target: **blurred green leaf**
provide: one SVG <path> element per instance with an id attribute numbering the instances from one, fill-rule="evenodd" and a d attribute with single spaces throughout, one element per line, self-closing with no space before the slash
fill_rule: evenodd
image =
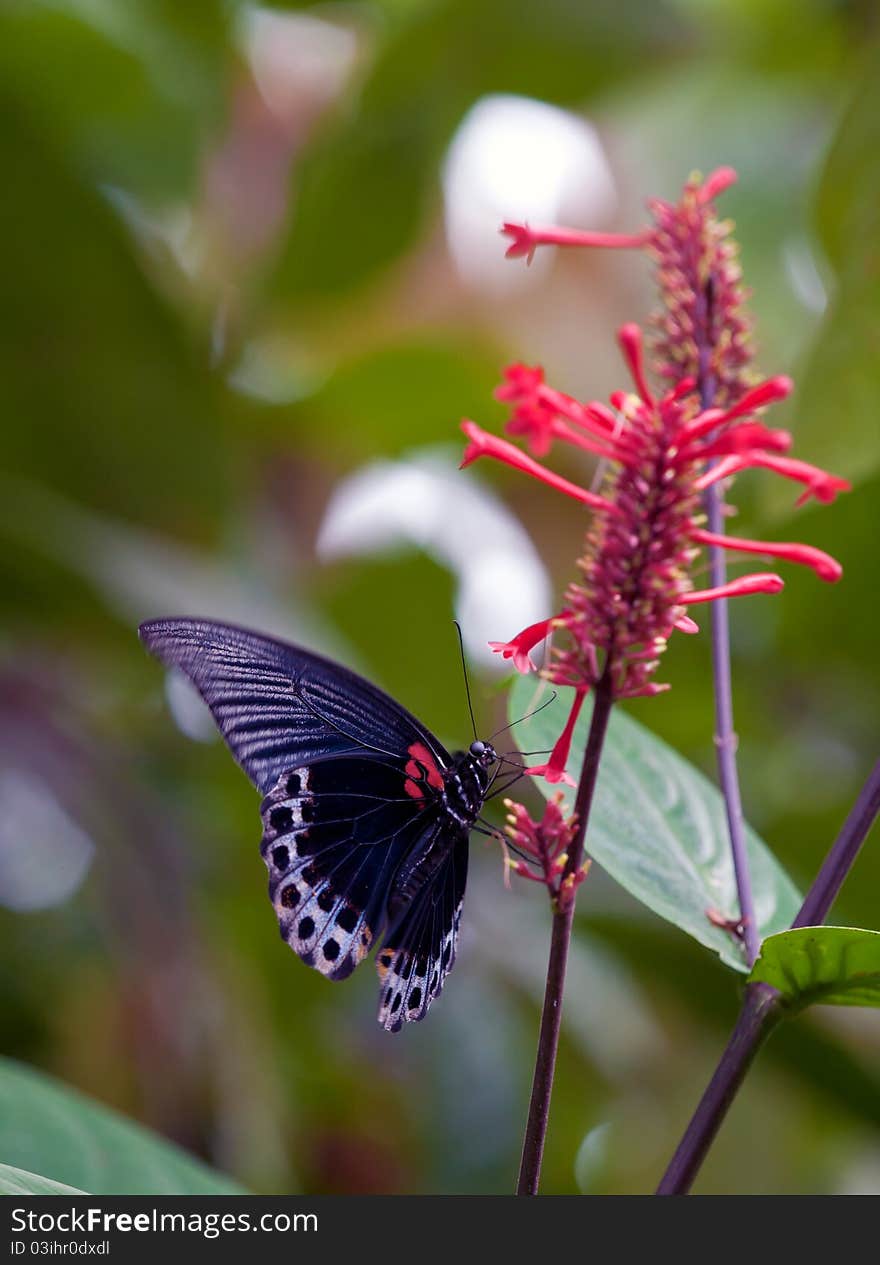
<path id="1" fill-rule="evenodd" d="M 168 1142 L 48 1077 L 12 1061 L 0 1058 L 0 1155 L 17 1168 L 51 1174 L 53 1181 L 62 1182 L 93 1194 L 226 1194 L 245 1193 L 231 1179 L 216 1173 Z"/>
<path id="2" fill-rule="evenodd" d="M 609 724 L 587 835 L 587 852 L 620 884 L 660 916 L 676 924 L 740 972 L 747 968 L 730 935 L 710 922 L 706 911 L 713 909 L 730 918 L 738 907 L 723 800 L 719 792 L 699 771 L 617 706 Z M 746 830 L 759 928 L 763 936 L 789 926 L 800 904 L 796 889 L 764 843 L 748 826 Z M 516 727 L 517 740 L 522 750 L 550 750 L 561 732 L 571 703 L 566 690 L 556 700 Z M 509 713 L 511 720 L 522 717 L 536 706 L 535 680 L 519 676 L 510 694 Z M 583 758 L 592 710 L 588 699 L 576 728 L 568 768 L 575 780 Z M 535 779 L 537 787 L 548 799 L 562 788 L 568 812 L 573 808 L 574 791 Z"/>
<path id="3" fill-rule="evenodd" d="M 230 53 L 227 8 L 217 0 L 203 0 L 199 5 L 179 5 L 170 0 L 129 0 L 124 4 L 96 4 L 88 0 L 8 0 L 0 9 L 0 82 L 14 92 L 78 165 L 98 179 L 119 184 L 151 200 L 190 191 L 204 135 L 218 126 L 224 107 L 222 88 Z"/>
<path id="4" fill-rule="evenodd" d="M 225 457 L 215 386 L 205 363 L 178 321 L 146 279 L 127 234 L 108 205 L 79 181 L 59 152 L 39 132 L 24 113 L 13 109 L 0 133 L 0 161 L 7 190 L 0 204 L 0 264 L 5 290 L 0 341 L 0 407 L 8 420 L 1 464 L 90 505 L 188 532 L 204 529 L 220 515 L 225 485 Z"/>
<path id="5" fill-rule="evenodd" d="M 789 1008 L 796 1011 L 812 1004 L 826 1004 L 871 1007 L 880 1007 L 880 932 L 852 928 L 828 927 L 799 928 L 771 936 L 762 944 L 761 953 L 751 972 L 750 981 L 767 983 L 781 992 Z"/>
<path id="6" fill-rule="evenodd" d="M 870 251 L 876 260 L 880 238 L 880 164 L 876 161 L 880 144 L 880 42 L 876 42 L 866 57 L 862 76 L 848 106 L 841 117 L 826 159 L 816 202 L 816 221 L 824 249 L 838 271 L 846 271 L 855 256 Z"/>
<path id="7" fill-rule="evenodd" d="M 840 278 L 839 287 L 817 336 L 790 410 L 797 446 L 797 456 L 855 480 L 871 475 L 880 464 L 876 402 L 880 396 L 880 360 L 876 354 L 880 341 L 880 236 L 864 244 Z M 781 481 L 768 486 L 776 503 L 791 509 L 791 488 L 782 486 Z"/>
<path id="8" fill-rule="evenodd" d="M 499 357 L 489 349 L 450 339 L 411 341 L 380 348 L 341 364 L 317 392 L 282 413 L 288 427 L 291 413 L 305 440 L 321 455 L 329 448 L 351 459 L 385 457 L 436 442 L 457 444 L 457 423 L 462 416 L 478 414 L 484 418 L 492 407 L 492 391 L 498 379 Z"/>
<path id="9" fill-rule="evenodd" d="M 12 1166 L 0 1163 L 0 1194 L 9 1195 L 66 1195 L 87 1193 L 73 1187 Z"/>
<path id="10" fill-rule="evenodd" d="M 816 218 L 821 240 L 837 274 L 837 286 L 801 376 L 791 410 L 798 456 L 854 479 L 868 476 L 880 466 L 880 435 L 877 424 L 877 401 L 880 396 L 880 359 L 876 353 L 880 340 L 880 165 L 875 158 L 880 148 L 880 43 L 869 58 L 866 73 L 839 124 L 822 177 L 816 204 Z M 782 509 L 787 489 L 769 488 L 770 506 Z"/>

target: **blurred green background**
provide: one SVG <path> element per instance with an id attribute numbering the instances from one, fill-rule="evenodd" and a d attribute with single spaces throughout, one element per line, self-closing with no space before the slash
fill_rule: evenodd
<path id="1" fill-rule="evenodd" d="M 264 891 L 256 796 L 191 702 L 140 649 L 134 627 L 145 616 L 200 612 L 278 632 L 348 661 L 393 692 L 454 747 L 469 737 L 452 617 L 458 610 L 472 651 L 480 732 L 502 723 L 505 683 L 478 647 L 536 617 L 570 576 L 583 525 L 577 506 L 489 467 L 454 476 L 462 414 L 496 427 L 503 415 L 490 394 L 506 360 L 541 362 L 557 387 L 594 398 L 624 383 L 612 333 L 621 320 L 647 318 L 654 298 L 642 256 L 563 253 L 504 264 L 496 224 L 519 216 L 630 231 L 643 223 L 647 196 L 675 197 L 689 171 L 733 163 L 741 177 L 722 205 L 737 221 L 764 372 L 792 372 L 798 387 L 785 416 L 800 456 L 855 479 L 855 491 L 832 507 L 793 513 L 794 492 L 757 473 L 739 481 L 740 526 L 816 543 L 841 557 L 846 577 L 834 590 L 789 570 L 783 597 L 743 602 L 734 612 L 736 702 L 746 814 L 801 886 L 809 881 L 877 753 L 877 510 L 880 487 L 880 13 L 860 0 L 387 0 L 258 8 L 231 0 L 7 0 L 0 11 L 0 214 L 2 471 L 0 486 L 0 1051 L 45 1070 L 174 1139 L 252 1189 L 268 1192 L 505 1192 L 512 1188 L 531 1072 L 550 921 L 539 889 L 505 891 L 498 850 L 475 840 L 459 965 L 427 1022 L 392 1039 L 375 1026 L 376 977 L 368 967 L 340 988 L 302 967 L 280 941 Z M 594 872 L 583 891 L 544 1178 L 548 1192 L 650 1190 L 668 1158 L 735 1016 L 739 983 L 715 959 Z M 731 1116 L 698 1185 L 703 1192 L 880 1191 L 880 1020 L 875 1012 L 815 1011 L 773 1039 Z M 666 660 L 672 692 L 632 712 L 708 771 L 713 767 L 706 636 L 677 639 Z M 877 927 L 880 858 L 875 837 L 840 900 L 833 921 Z"/>

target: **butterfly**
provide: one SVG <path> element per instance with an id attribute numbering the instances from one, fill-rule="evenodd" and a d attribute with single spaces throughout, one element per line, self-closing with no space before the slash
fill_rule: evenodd
<path id="1" fill-rule="evenodd" d="M 467 750 L 450 755 L 427 728 L 383 691 L 351 671 L 305 649 L 241 628 L 205 620 L 179 618 L 148 621 L 139 627 L 140 640 L 159 661 L 186 674 L 202 695 L 235 759 L 263 795 L 261 853 L 269 871 L 269 892 L 283 938 L 304 962 L 332 980 L 346 979 L 375 947 L 380 984 L 378 1022 L 390 1033 L 424 1017 L 454 965 L 468 865 L 468 840 L 500 764 L 492 743 L 475 740 Z"/>

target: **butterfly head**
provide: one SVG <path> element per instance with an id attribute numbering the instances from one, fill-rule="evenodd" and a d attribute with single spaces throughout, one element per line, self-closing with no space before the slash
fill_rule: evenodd
<path id="1" fill-rule="evenodd" d="M 470 756 L 478 763 L 485 768 L 491 767 L 498 759 L 497 754 L 491 743 L 485 742 L 480 740 L 476 740 L 470 745 L 469 752 Z"/>

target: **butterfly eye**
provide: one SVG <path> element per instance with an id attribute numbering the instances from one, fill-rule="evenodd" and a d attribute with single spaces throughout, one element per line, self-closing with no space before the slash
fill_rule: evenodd
<path id="1" fill-rule="evenodd" d="M 480 757 L 484 755 L 486 751 L 486 745 L 484 742 L 477 740 L 470 745 L 470 754 L 476 757 Z"/>

